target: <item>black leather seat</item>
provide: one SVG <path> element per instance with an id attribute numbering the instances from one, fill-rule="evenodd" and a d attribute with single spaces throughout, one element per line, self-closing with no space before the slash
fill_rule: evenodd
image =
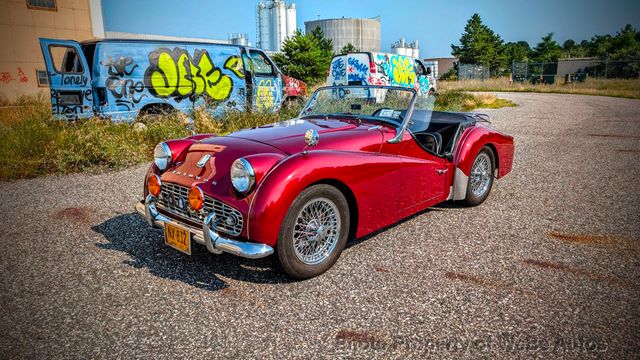
<path id="1" fill-rule="evenodd" d="M 432 132 L 421 132 L 413 134 L 417 141 L 422 147 L 431 152 L 435 154 L 440 154 L 442 149 L 442 138 L 441 134 Z"/>

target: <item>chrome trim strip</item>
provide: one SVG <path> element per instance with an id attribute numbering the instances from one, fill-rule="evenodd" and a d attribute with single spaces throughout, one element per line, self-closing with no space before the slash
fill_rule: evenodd
<path id="1" fill-rule="evenodd" d="M 190 226 L 179 222 L 158 213 L 156 206 L 157 199 L 152 195 L 148 195 L 144 203 L 140 202 L 135 205 L 136 212 L 145 217 L 150 226 L 163 228 L 165 224 L 169 224 L 187 229 L 197 243 L 204 244 L 210 252 L 217 254 L 225 252 L 242 257 L 254 259 L 265 257 L 270 255 L 274 252 L 273 248 L 265 244 L 251 243 L 224 238 L 210 228 L 211 223 L 215 216 L 215 212 L 210 213 L 205 219 L 202 230 Z"/>

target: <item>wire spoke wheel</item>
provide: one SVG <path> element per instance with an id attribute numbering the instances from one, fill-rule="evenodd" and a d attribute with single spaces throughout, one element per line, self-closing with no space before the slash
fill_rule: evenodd
<path id="1" fill-rule="evenodd" d="M 293 237 L 294 253 L 299 260 L 305 264 L 310 265 L 319 264 L 329 257 L 335 248 L 340 236 L 341 224 L 340 214 L 338 208 L 334 202 L 327 198 L 322 197 L 313 199 L 307 202 L 301 209 L 297 215 L 293 229 Z"/>
<path id="2" fill-rule="evenodd" d="M 470 181 L 471 192 L 478 197 L 482 197 L 486 193 L 489 188 L 491 180 L 492 173 L 492 169 L 491 160 L 487 154 L 483 152 L 478 155 L 475 160 L 471 168 Z"/>

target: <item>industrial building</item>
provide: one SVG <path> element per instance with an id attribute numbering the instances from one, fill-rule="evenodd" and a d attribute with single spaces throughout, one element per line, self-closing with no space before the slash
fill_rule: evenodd
<path id="1" fill-rule="evenodd" d="M 396 54 L 413 57 L 415 58 L 419 58 L 419 46 L 418 39 L 410 43 L 406 42 L 404 37 L 398 41 L 392 44 L 391 47 Z"/>
<path id="2" fill-rule="evenodd" d="M 43 37 L 79 40 L 85 40 L 98 37 L 104 37 L 104 29 L 102 17 L 102 8 L 100 0 L 0 0 L 0 73 L 0 98 L 6 100 L 13 101 L 21 95 L 35 94 L 42 90 L 48 91 L 48 78 L 38 38 Z"/>
<path id="3" fill-rule="evenodd" d="M 256 8 L 257 42 L 256 46 L 264 50 L 277 52 L 281 50 L 283 42 L 288 37 L 292 37 L 297 28 L 296 21 L 296 8 L 295 3 L 288 4 L 284 1 L 280 0 L 267 1 L 261 0 Z"/>
<path id="4" fill-rule="evenodd" d="M 432 73 L 435 78 L 439 78 L 450 70 L 459 59 L 452 57 L 441 57 L 439 58 L 431 58 L 423 59 L 424 64 L 428 67 L 432 67 Z"/>
<path id="5" fill-rule="evenodd" d="M 381 43 L 381 26 L 380 17 L 370 19 L 360 18 L 321 19 L 312 21 L 305 21 L 305 31 L 309 33 L 319 26 L 327 38 L 333 40 L 334 52 L 338 52 L 346 45 L 350 43 L 361 51 L 371 51 L 375 52 L 380 51 Z"/>

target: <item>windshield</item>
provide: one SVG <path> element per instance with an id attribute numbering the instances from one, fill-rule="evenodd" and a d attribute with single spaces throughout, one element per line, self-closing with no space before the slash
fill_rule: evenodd
<path id="1" fill-rule="evenodd" d="M 413 89 L 393 87 L 365 86 L 333 86 L 318 89 L 312 96 L 302 111 L 299 117 L 336 115 L 349 116 L 362 119 L 385 122 L 397 126 L 402 125 L 409 110 L 413 106 L 422 110 L 433 110 L 433 101 L 429 102 L 427 98 L 420 96 Z"/>

